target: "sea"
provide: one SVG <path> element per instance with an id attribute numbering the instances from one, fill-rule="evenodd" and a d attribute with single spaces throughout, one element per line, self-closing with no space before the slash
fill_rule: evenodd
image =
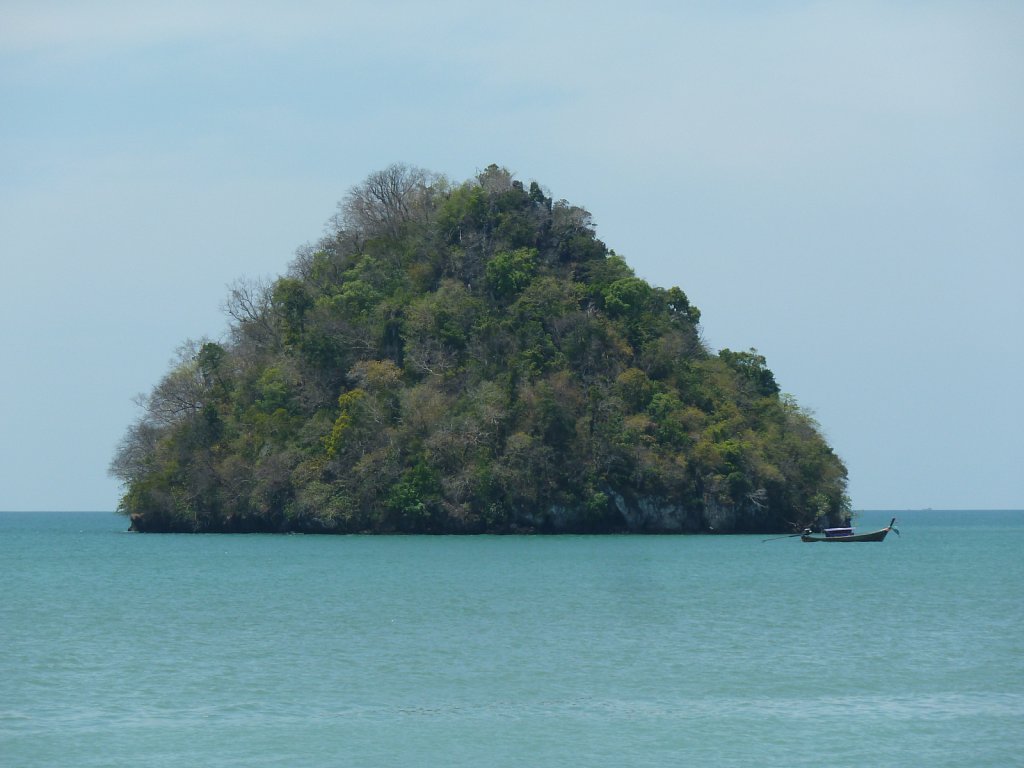
<path id="1" fill-rule="evenodd" d="M 410 536 L 168 535 L 127 533 L 127 520 L 111 513 L 1 513 L 0 518 L 0 764 L 4 768 L 344 766 L 387 767 L 818 766 L 1024 766 L 1024 511 L 871 511 L 860 514 L 858 529 L 882 528 L 895 515 L 899 531 L 880 543 L 834 546 L 761 536 Z"/>

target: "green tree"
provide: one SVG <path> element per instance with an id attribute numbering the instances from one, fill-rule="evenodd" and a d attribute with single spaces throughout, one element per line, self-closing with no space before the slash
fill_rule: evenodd
<path id="1" fill-rule="evenodd" d="M 290 345 L 297 345 L 301 340 L 305 324 L 305 315 L 313 306 L 314 302 L 302 281 L 290 278 L 281 278 L 275 283 L 272 293 L 272 305 L 283 331 L 285 342 Z"/>
<path id="2" fill-rule="evenodd" d="M 728 349 L 722 349 L 719 353 L 719 358 L 738 374 L 746 384 L 748 384 L 757 395 L 768 397 L 778 395 L 780 391 L 773 374 L 767 367 L 765 357 L 759 354 L 756 349 L 751 348 L 748 352 L 734 352 Z"/>
<path id="3" fill-rule="evenodd" d="M 488 286 L 495 297 L 502 298 L 509 298 L 522 291 L 533 278 L 537 271 L 537 250 L 532 248 L 521 248 L 514 251 L 508 252 L 504 251 L 496 253 L 486 266 L 485 274 Z"/>

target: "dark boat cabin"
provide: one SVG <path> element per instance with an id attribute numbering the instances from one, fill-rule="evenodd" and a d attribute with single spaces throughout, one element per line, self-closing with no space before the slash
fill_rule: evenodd
<path id="1" fill-rule="evenodd" d="M 841 527 L 839 528 L 829 528 L 824 530 L 826 538 L 833 538 L 844 537 L 853 535 L 853 529 L 850 527 Z"/>

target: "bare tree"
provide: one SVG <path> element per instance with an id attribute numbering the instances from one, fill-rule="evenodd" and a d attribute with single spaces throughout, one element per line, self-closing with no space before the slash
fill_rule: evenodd
<path id="1" fill-rule="evenodd" d="M 489 194 L 499 194 L 510 190 L 516 182 L 514 180 L 514 174 L 506 168 L 492 164 L 477 175 L 477 181 L 482 189 Z"/>
<path id="2" fill-rule="evenodd" d="M 192 416 L 202 410 L 208 387 L 205 382 L 197 360 L 199 350 L 202 343 L 190 340 L 177 349 L 177 358 L 171 370 L 160 382 L 145 401 L 146 419 L 156 425 L 172 425 Z"/>
<path id="3" fill-rule="evenodd" d="M 389 236 L 398 237 L 407 223 L 415 219 L 428 217 L 431 212 L 436 193 L 447 186 L 444 177 L 418 168 L 401 164 L 395 164 L 383 170 L 372 174 L 360 185 L 352 189 L 339 205 L 339 216 L 335 221 L 340 232 L 355 230 L 367 237 Z"/>
<path id="4" fill-rule="evenodd" d="M 248 339 L 260 346 L 276 346 L 280 342 L 279 333 L 273 322 L 272 309 L 272 287 L 267 280 L 242 278 L 237 280 L 229 286 L 229 295 L 222 306 L 223 311 L 232 319 L 232 333 L 236 340 Z"/>
<path id="5" fill-rule="evenodd" d="M 120 442 L 108 469 L 109 474 L 127 485 L 145 476 L 151 465 L 161 433 L 159 427 L 142 418 L 128 430 Z"/>

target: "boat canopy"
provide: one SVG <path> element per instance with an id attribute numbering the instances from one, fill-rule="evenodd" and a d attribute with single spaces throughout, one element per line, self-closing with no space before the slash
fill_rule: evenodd
<path id="1" fill-rule="evenodd" d="M 828 538 L 840 537 L 853 535 L 853 529 L 850 527 L 841 527 L 839 528 L 829 528 L 824 530 L 825 536 Z"/>

